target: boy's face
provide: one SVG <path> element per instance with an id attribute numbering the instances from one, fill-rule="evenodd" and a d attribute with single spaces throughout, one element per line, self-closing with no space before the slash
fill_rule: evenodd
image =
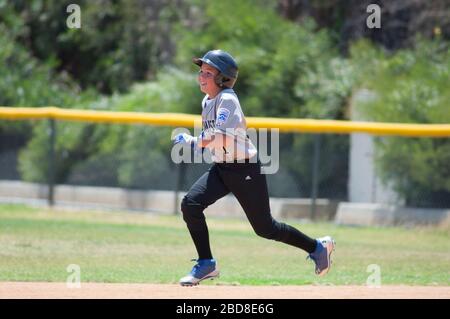
<path id="1" fill-rule="evenodd" d="M 205 63 L 203 63 L 200 70 L 198 74 L 198 81 L 202 92 L 209 95 L 212 99 L 213 98 L 217 95 L 220 90 L 220 88 L 215 82 L 215 76 L 218 75 L 219 71 L 213 67 Z"/>

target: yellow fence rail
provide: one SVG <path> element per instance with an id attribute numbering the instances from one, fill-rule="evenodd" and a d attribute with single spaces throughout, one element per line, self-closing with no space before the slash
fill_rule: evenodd
<path id="1" fill-rule="evenodd" d="M 450 136 L 450 124 L 419 124 L 397 123 L 364 122 L 352 121 L 326 120 L 281 118 L 247 117 L 247 121 L 248 127 L 257 128 L 277 128 L 282 132 L 332 133 L 348 134 L 349 133 L 366 133 L 374 135 L 393 135 L 427 137 L 446 137 Z M 117 112 L 89 110 L 67 109 L 55 107 L 27 108 L 28 107 L 0 107 L 0 119 L 9 120 L 48 119 L 71 121 L 96 122 L 122 124 L 145 124 L 159 126 L 194 127 L 194 123 L 198 123 L 202 119 L 197 115 L 174 113 Z"/>

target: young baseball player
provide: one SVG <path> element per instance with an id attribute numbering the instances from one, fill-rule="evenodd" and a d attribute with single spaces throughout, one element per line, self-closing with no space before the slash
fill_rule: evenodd
<path id="1" fill-rule="evenodd" d="M 256 234 L 264 238 L 275 240 L 297 247 L 307 252 L 315 264 L 315 273 L 321 276 L 329 271 L 331 264 L 331 254 L 335 246 L 334 240 L 329 236 L 316 239 L 311 238 L 289 225 L 274 220 L 270 211 L 268 190 L 265 175 L 261 173 L 261 166 L 256 149 L 246 134 L 246 121 L 237 96 L 233 89 L 238 75 L 238 67 L 233 57 L 228 53 L 221 50 L 208 51 L 202 58 L 196 58 L 192 61 L 199 66 L 198 81 L 202 92 L 206 94 L 202 102 L 202 133 L 198 138 L 185 133 L 174 136 L 174 144 L 180 143 L 197 149 L 206 148 L 210 150 L 214 164 L 206 173 L 197 180 L 183 199 L 181 206 L 182 213 L 198 254 L 196 264 L 188 275 L 180 279 L 180 284 L 184 286 L 196 285 L 204 279 L 218 277 L 219 273 L 218 265 L 211 252 L 208 230 L 203 211 L 210 205 L 231 192 L 238 200 Z"/>

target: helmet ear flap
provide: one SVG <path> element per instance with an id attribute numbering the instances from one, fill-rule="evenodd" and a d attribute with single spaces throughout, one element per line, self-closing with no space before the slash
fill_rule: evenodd
<path id="1" fill-rule="evenodd" d="M 232 88 L 234 85 L 237 79 L 235 77 L 234 79 L 232 78 L 227 77 L 220 73 L 215 77 L 215 82 L 219 87 L 224 88 Z"/>
<path id="2" fill-rule="evenodd" d="M 224 75 L 220 73 L 216 75 L 215 79 L 214 79 L 216 84 L 220 87 L 222 88 L 224 87 L 224 83 L 228 80 L 223 76 Z"/>
<path id="3" fill-rule="evenodd" d="M 231 78 L 226 82 L 225 86 L 229 88 L 233 88 L 235 83 L 236 83 L 237 79 L 238 78 Z"/>

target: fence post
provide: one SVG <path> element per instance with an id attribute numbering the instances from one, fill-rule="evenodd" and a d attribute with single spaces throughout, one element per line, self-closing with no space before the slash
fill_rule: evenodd
<path id="1" fill-rule="evenodd" d="M 54 195 L 55 173 L 55 146 L 56 130 L 55 119 L 49 119 L 49 151 L 48 158 L 49 156 L 48 167 L 48 203 L 49 207 L 54 205 Z"/>
<path id="2" fill-rule="evenodd" d="M 310 220 L 314 220 L 316 216 L 316 201 L 318 194 L 318 185 L 319 179 L 318 177 L 319 173 L 320 151 L 320 145 L 321 135 L 319 134 L 315 134 L 314 137 L 314 149 L 312 167 L 312 184 L 311 197 L 310 216 Z"/>

